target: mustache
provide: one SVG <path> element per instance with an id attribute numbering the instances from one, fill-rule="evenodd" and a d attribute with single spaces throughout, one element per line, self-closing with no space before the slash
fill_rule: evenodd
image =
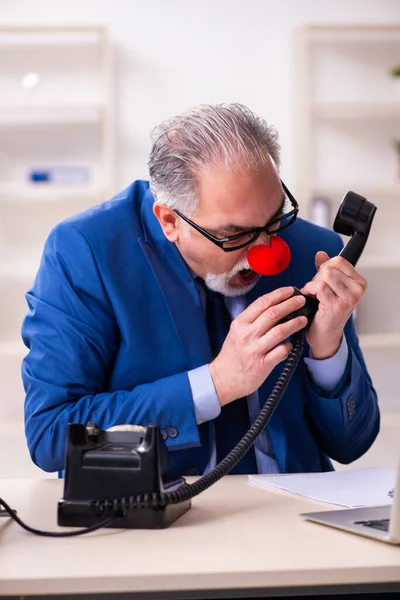
<path id="1" fill-rule="evenodd" d="M 240 271 L 248 269 L 251 270 L 251 268 L 247 260 L 247 259 L 243 261 L 242 261 L 233 267 L 232 270 L 227 273 L 226 272 L 226 276 L 231 277 L 233 277 L 237 275 Z"/>

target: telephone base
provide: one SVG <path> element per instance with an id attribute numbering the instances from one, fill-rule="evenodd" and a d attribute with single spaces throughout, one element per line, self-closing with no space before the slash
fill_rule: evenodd
<path id="1" fill-rule="evenodd" d="M 175 504 L 169 504 L 162 508 L 144 508 L 127 510 L 123 516 L 118 516 L 105 527 L 111 528 L 140 529 L 161 529 L 169 526 L 190 509 L 192 501 L 188 500 L 183 502 Z M 60 499 L 58 503 L 58 525 L 69 527 L 89 527 L 98 523 L 106 518 L 106 515 L 96 515 L 93 509 L 90 501 L 82 501 Z"/>
<path id="2" fill-rule="evenodd" d="M 179 502 L 152 503 L 153 498 L 159 499 L 169 492 L 179 492 L 186 484 L 185 479 L 177 474 L 172 464 L 170 455 L 157 425 L 150 425 L 146 427 L 127 425 L 120 429 L 101 430 L 94 422 L 85 424 L 68 424 L 67 436 L 66 467 L 63 498 L 58 501 L 58 525 L 70 527 L 88 527 L 106 522 L 108 517 L 113 517 L 108 525 L 101 525 L 113 528 L 139 528 L 143 529 L 166 528 L 190 508 L 190 500 L 184 500 L 178 495 Z"/>

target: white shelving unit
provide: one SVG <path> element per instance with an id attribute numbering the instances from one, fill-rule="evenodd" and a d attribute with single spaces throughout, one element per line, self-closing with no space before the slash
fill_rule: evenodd
<path id="1" fill-rule="evenodd" d="M 295 166 L 297 171 L 295 189 L 300 201 L 301 216 L 313 221 L 312 203 L 315 198 L 328 199 L 331 210 L 328 226 L 332 227 L 337 210 L 346 192 L 352 190 L 364 196 L 378 207 L 367 246 L 358 264 L 358 270 L 368 279 L 368 290 L 357 310 L 356 325 L 365 359 L 377 390 L 382 408 L 400 410 L 400 397 L 397 392 L 397 374 L 400 363 L 400 314 L 398 307 L 400 296 L 400 238 L 398 224 L 400 220 L 400 157 L 396 154 L 395 141 L 400 139 L 400 79 L 391 77 L 390 70 L 400 65 L 400 26 L 341 26 L 309 25 L 297 31 L 294 47 L 295 112 L 294 119 L 296 130 Z"/>
<path id="2" fill-rule="evenodd" d="M 314 118 L 321 118 L 333 120 L 341 119 L 346 120 L 371 119 L 390 119 L 400 116 L 400 106 L 398 102 L 381 102 L 369 103 L 367 102 L 362 104 L 358 102 L 314 102 L 311 108 Z"/>
<path id="3" fill-rule="evenodd" d="M 20 372 L 21 361 L 26 351 L 20 336 L 22 320 L 28 309 L 24 294 L 30 287 L 37 271 L 45 240 L 53 227 L 59 222 L 109 198 L 114 191 L 114 168 L 111 52 L 107 30 L 101 27 L 67 28 L 34 27 L 30 28 L 0 28 L 0 194 L 0 295 L 2 303 L 0 333 L 0 373 L 3 385 L 0 394 L 0 418 L 1 422 L 22 421 L 24 395 Z M 62 167 L 84 169 L 84 177 L 80 183 L 65 182 L 32 182 L 31 173 Z"/>

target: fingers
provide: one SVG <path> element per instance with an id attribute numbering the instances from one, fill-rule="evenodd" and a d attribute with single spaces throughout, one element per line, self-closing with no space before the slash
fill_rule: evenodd
<path id="1" fill-rule="evenodd" d="M 335 269 L 340 272 L 344 275 L 350 278 L 360 282 L 365 281 L 364 279 L 349 262 L 340 256 L 337 256 L 324 262 L 320 266 L 317 274 L 314 279 L 317 280 L 325 274 L 326 270 Z M 318 252 L 316 256 L 320 255 Z"/>
<path id="2" fill-rule="evenodd" d="M 268 353 L 265 358 L 268 363 L 268 367 L 272 370 L 282 361 L 286 360 L 292 350 L 293 346 L 290 342 L 285 342 L 280 344 Z"/>
<path id="3" fill-rule="evenodd" d="M 352 278 L 344 275 L 343 272 L 335 268 L 325 269 L 325 272 L 319 277 L 317 276 L 302 289 L 302 293 L 313 295 L 317 297 L 321 302 L 326 303 L 331 302 L 336 299 L 346 305 L 354 305 L 358 303 L 362 297 L 367 287 L 367 283 L 365 279 L 357 274 L 357 278 Z"/>
<path id="4" fill-rule="evenodd" d="M 362 297 L 367 287 L 367 281 L 355 269 L 348 261 L 339 256 L 337 256 L 320 264 L 318 272 L 311 282 L 307 284 L 301 290 L 302 293 L 316 296 L 320 302 L 328 304 L 334 300 L 339 301 L 347 307 L 354 307 Z M 318 257 L 322 258 L 325 253 L 319 252 L 316 256 L 316 265 L 318 261 Z"/>
<path id="5" fill-rule="evenodd" d="M 339 297 L 327 283 L 323 281 L 312 281 L 307 284 L 303 289 L 303 293 L 316 297 L 322 305 L 332 305 L 332 301 L 333 302 L 337 301 Z"/>
<path id="6" fill-rule="evenodd" d="M 268 294 L 266 294 L 260 297 L 242 312 L 238 319 L 239 319 L 246 323 L 252 323 L 263 313 L 271 307 L 284 301 L 293 296 L 294 290 L 292 286 L 280 288 Z"/>
<path id="7" fill-rule="evenodd" d="M 318 251 L 315 257 L 315 264 L 317 271 L 319 270 L 323 263 L 324 263 L 329 260 L 329 256 L 326 252 L 322 251 Z"/>
<path id="8" fill-rule="evenodd" d="M 281 345 L 282 342 L 292 335 L 305 327 L 308 321 L 306 317 L 302 316 L 289 320 L 288 322 L 277 325 L 271 329 L 259 338 L 259 349 L 262 354 L 268 354 L 272 351 L 275 352 L 276 346 Z"/>
<path id="9" fill-rule="evenodd" d="M 271 306 L 261 314 L 259 316 L 253 323 L 254 331 L 259 336 L 263 335 L 273 327 L 277 325 L 282 318 L 304 306 L 305 302 L 305 297 L 301 295 L 296 295 L 278 304 Z"/>

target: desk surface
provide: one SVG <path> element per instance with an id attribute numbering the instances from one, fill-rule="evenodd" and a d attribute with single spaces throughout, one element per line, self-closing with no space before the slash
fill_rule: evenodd
<path id="1" fill-rule="evenodd" d="M 70 538 L 46 538 L 30 534 L 9 520 L 0 524 L 0 595 L 83 594 L 113 592 L 141 592 L 273 588 L 343 585 L 400 582 L 400 548 L 305 521 L 298 516 L 300 512 L 328 509 L 332 507 L 277 491 L 267 491 L 248 484 L 246 476 L 227 476 L 204 493 L 193 499 L 191 509 L 167 530 L 128 530 L 104 529 L 82 536 Z M 62 480 L 44 479 L 40 480 L 0 480 L 0 496 L 18 511 L 20 517 L 31 526 L 41 529 L 67 531 L 56 526 L 56 506 L 63 492 Z"/>

